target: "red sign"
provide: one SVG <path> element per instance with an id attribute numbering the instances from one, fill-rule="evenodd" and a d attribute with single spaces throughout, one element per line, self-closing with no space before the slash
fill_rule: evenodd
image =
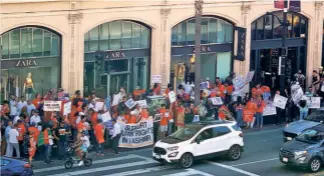
<path id="1" fill-rule="evenodd" d="M 274 0 L 274 7 L 280 9 L 284 9 L 285 7 L 285 0 Z"/>

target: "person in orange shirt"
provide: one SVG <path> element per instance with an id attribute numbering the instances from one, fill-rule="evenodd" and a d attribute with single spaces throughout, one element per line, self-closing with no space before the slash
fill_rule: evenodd
<path id="1" fill-rule="evenodd" d="M 52 138 L 49 134 L 49 132 L 50 128 L 47 126 L 46 125 L 43 129 L 44 142 L 44 148 L 45 164 L 49 164 L 51 163 L 50 158 L 51 146 L 49 142 Z"/>
<path id="2" fill-rule="evenodd" d="M 140 100 L 142 96 L 145 92 L 145 90 L 143 89 L 141 90 L 139 86 L 136 86 L 135 90 L 133 92 L 133 97 L 134 101 L 136 101 Z"/>
<path id="3" fill-rule="evenodd" d="M 227 117 L 226 112 L 230 112 L 226 105 L 223 105 L 219 108 L 218 113 L 219 120 L 226 120 Z"/>
<path id="4" fill-rule="evenodd" d="M 249 98 L 251 99 L 247 102 L 246 107 L 253 115 L 252 121 L 250 121 L 249 125 L 252 129 L 253 128 L 255 120 L 255 117 L 254 117 L 257 111 L 257 106 L 254 100 L 252 99 L 254 98 Z"/>
<path id="5" fill-rule="evenodd" d="M 254 117 L 254 113 L 253 110 L 250 109 L 246 107 L 244 108 L 243 109 L 243 121 L 247 123 L 246 129 L 247 128 L 252 128 L 253 126 Z"/>
<path id="6" fill-rule="evenodd" d="M 30 135 L 32 135 L 34 139 L 36 142 L 37 145 L 38 141 L 38 137 L 40 133 L 40 132 L 36 126 L 37 125 L 33 122 L 29 128 L 28 126 L 28 131 Z"/>
<path id="7" fill-rule="evenodd" d="M 141 113 L 140 114 L 141 118 L 146 119 L 150 118 L 149 117 L 149 113 L 147 109 L 148 108 L 143 108 Z"/>
<path id="8" fill-rule="evenodd" d="M 29 163 L 32 164 L 33 157 L 35 156 L 36 148 L 36 146 L 37 142 L 33 131 L 31 134 L 30 132 L 29 138 L 29 142 L 30 146 L 28 150 L 29 156 Z"/>
<path id="9" fill-rule="evenodd" d="M 95 110 L 91 108 L 90 110 L 89 108 L 89 114 L 91 117 L 91 121 L 93 129 L 95 126 L 96 126 L 98 118 L 98 113 L 94 111 Z"/>
<path id="10" fill-rule="evenodd" d="M 77 125 L 78 135 L 80 135 L 80 134 L 84 129 L 85 131 L 84 127 L 84 123 L 86 122 L 86 116 L 82 115 L 80 117 L 80 121 Z"/>
<path id="11" fill-rule="evenodd" d="M 24 153 L 23 151 L 24 147 L 24 139 L 26 132 L 26 128 L 24 122 L 20 120 L 18 120 L 17 123 L 17 131 L 19 132 L 19 136 L 17 137 L 19 145 L 19 148 L 21 152 L 22 150 L 21 154 L 23 157 Z"/>
<path id="12" fill-rule="evenodd" d="M 160 137 L 162 138 L 166 137 L 166 135 L 168 131 L 168 123 L 170 119 L 172 119 L 171 115 L 170 114 L 169 110 L 166 109 L 165 104 L 162 104 L 160 109 L 159 110 L 160 115 L 161 113 L 160 128 Z"/>
<path id="13" fill-rule="evenodd" d="M 41 100 L 41 96 L 38 92 L 35 96 L 35 98 L 36 99 L 32 100 L 32 103 L 35 107 L 37 109 Z"/>
<path id="14" fill-rule="evenodd" d="M 257 106 L 256 115 L 255 113 L 256 120 L 256 124 L 257 128 L 262 128 L 263 124 L 263 112 L 266 105 L 261 95 L 258 95 L 256 100 Z"/>
<path id="15" fill-rule="evenodd" d="M 99 155 L 103 156 L 104 155 L 102 149 L 103 148 L 102 144 L 105 142 L 104 137 L 104 127 L 102 123 L 102 120 L 100 119 L 98 119 L 95 127 L 94 128 L 94 133 L 98 144 L 96 153 L 98 154 L 96 155 Z"/>
<path id="16" fill-rule="evenodd" d="M 168 83 L 167 88 L 164 93 L 167 97 L 168 93 L 172 91 L 172 86 L 173 85 L 169 84 Z"/>

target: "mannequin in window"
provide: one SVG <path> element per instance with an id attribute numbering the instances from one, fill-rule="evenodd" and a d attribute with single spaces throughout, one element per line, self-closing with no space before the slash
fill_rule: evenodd
<path id="1" fill-rule="evenodd" d="M 23 89 L 23 93 L 26 93 L 26 100 L 31 100 L 32 96 L 32 94 L 34 91 L 34 87 L 32 78 L 32 74 L 29 72 L 26 79 L 25 80 Z"/>

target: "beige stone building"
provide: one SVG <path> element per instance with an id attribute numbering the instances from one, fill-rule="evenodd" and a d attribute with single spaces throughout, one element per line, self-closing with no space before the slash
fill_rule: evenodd
<path id="1" fill-rule="evenodd" d="M 0 29 L 2 45 L 1 62 L 2 74 L 1 94 L 2 99 L 10 94 L 33 96 L 35 92 L 44 93 L 52 87 L 61 87 L 71 93 L 78 89 L 87 94 L 94 88 L 105 95 L 115 93 L 121 86 L 131 91 L 138 86 L 145 89 L 149 88 L 155 75 L 161 75 L 163 87 L 174 82 L 174 67 L 179 63 L 185 63 L 187 68 L 185 81 L 189 83 L 193 78 L 194 64 L 190 61 L 194 52 L 194 0 L 183 0 L 175 1 L 169 0 L 133 1 L 122 0 L 118 1 L 76 0 L 1 0 L 0 5 Z M 209 77 L 212 81 L 217 77 L 224 79 L 231 70 L 240 75 L 244 75 L 250 70 L 256 70 L 256 81 L 267 81 L 263 73 L 271 73 L 276 74 L 278 65 L 278 54 L 281 47 L 282 26 L 280 22 L 282 11 L 275 9 L 272 1 L 244 0 L 205 0 L 203 6 L 202 35 L 202 78 Z M 322 58 L 324 7 L 324 1 L 302 1 L 300 13 L 288 12 L 288 24 L 286 48 L 288 47 L 289 68 L 291 77 L 298 70 L 302 70 L 310 84 L 312 70 L 318 68 L 322 62 Z M 243 29 L 245 36 L 245 43 L 240 60 L 237 59 L 234 49 L 238 40 L 235 31 Z"/>

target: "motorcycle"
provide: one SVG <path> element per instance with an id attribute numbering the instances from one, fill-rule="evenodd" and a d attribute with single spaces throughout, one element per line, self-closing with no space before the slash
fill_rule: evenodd
<path id="1" fill-rule="evenodd" d="M 78 164 L 81 160 L 83 160 L 84 164 L 84 166 L 88 167 L 92 165 L 92 159 L 88 156 L 88 152 L 83 152 L 83 154 L 82 159 L 81 159 L 78 158 L 72 155 L 74 153 L 75 149 L 76 148 L 72 145 L 69 145 L 67 149 L 67 154 L 68 158 L 66 160 L 64 166 L 67 170 L 68 169 L 72 168 L 74 164 Z"/>

